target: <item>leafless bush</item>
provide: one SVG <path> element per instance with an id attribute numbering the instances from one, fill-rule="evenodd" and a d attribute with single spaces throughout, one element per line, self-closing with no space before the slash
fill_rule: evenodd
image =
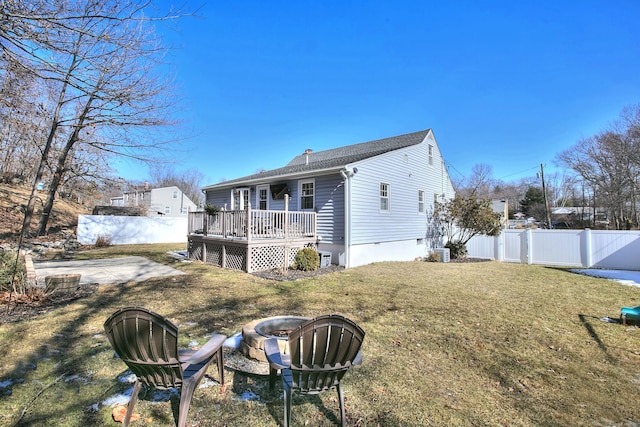
<path id="1" fill-rule="evenodd" d="M 96 238 L 96 241 L 94 245 L 97 248 L 108 247 L 112 245 L 112 241 L 110 236 L 105 235 L 101 235 Z"/>

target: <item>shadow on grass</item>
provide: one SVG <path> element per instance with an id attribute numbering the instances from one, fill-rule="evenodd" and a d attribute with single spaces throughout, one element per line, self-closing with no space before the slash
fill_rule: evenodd
<path id="1" fill-rule="evenodd" d="M 12 414 L 5 413 L 0 419 L 0 424 L 6 422 L 12 426 L 66 425 L 71 426 L 102 425 L 105 421 L 100 414 L 91 408 L 103 401 L 108 395 L 126 390 L 127 386 L 120 383 L 116 374 L 99 394 L 81 392 L 83 381 L 94 384 L 93 373 L 87 367 L 87 362 L 107 352 L 113 352 L 99 324 L 98 329 L 93 326 L 97 321 L 105 320 L 112 311 L 127 305 L 139 295 L 158 293 L 158 283 L 162 283 L 162 289 L 181 288 L 188 279 L 173 281 L 164 278 L 135 283 L 101 286 L 102 292 L 69 303 L 51 310 L 44 314 L 52 324 L 47 339 L 40 343 L 36 351 L 20 360 L 14 360 L 13 370 L 4 372 L 3 378 L 14 382 L 0 397 L 0 401 L 11 397 L 14 388 L 26 384 L 37 384 L 31 397 L 22 401 Z M 31 319 L 11 323 L 13 334 L 26 338 L 30 335 Z M 54 362 L 51 372 L 46 374 L 46 381 L 40 385 L 41 378 L 36 378 L 39 364 L 47 360 Z M 73 396 L 66 401 L 53 396 Z M 207 310 L 217 311 L 215 305 L 208 305 Z M 79 377 L 89 377 L 75 380 Z"/>
<path id="2" fill-rule="evenodd" d="M 269 388 L 269 377 L 264 375 L 259 375 L 233 369 L 233 382 L 231 390 L 238 400 L 256 400 L 261 401 L 265 405 L 274 421 L 280 425 L 283 425 L 283 408 L 282 389 L 276 386 L 272 389 Z M 279 377 L 277 383 L 279 385 Z"/>
<path id="3" fill-rule="evenodd" d="M 609 362 L 617 361 L 609 352 L 606 346 L 597 333 L 591 324 L 588 319 L 596 319 L 600 322 L 600 319 L 594 316 L 590 316 L 582 314 L 579 314 L 578 316 L 582 325 L 584 326 L 588 333 L 593 339 L 601 350 L 602 350 L 606 357 Z"/>
<path id="4" fill-rule="evenodd" d="M 336 425 L 340 425 L 339 409 L 339 405 L 335 408 L 327 408 L 319 395 L 311 395 L 292 392 L 291 410 L 290 417 L 293 422 L 296 417 L 296 407 L 308 403 L 316 407 L 317 412 Z M 283 426 L 284 424 L 284 391 L 282 387 L 282 383 L 279 376 L 276 382 L 276 385 L 273 390 L 269 390 L 268 385 L 268 377 L 265 377 L 267 385 L 268 395 L 273 397 L 267 404 L 269 412 L 277 424 Z M 330 390 L 323 393 L 326 394 L 337 394 L 336 390 Z"/>
<path id="5" fill-rule="evenodd" d="M 86 324 L 88 320 L 106 307 L 115 303 L 121 298 L 124 287 L 111 295 L 98 297 L 93 305 L 85 305 L 85 310 L 78 310 L 79 315 L 68 319 L 63 327 L 53 334 L 49 340 L 40 344 L 39 351 L 32 354 L 24 360 L 18 361 L 14 370 L 5 374 L 9 378 L 24 378 L 29 370 L 35 371 L 42 360 L 50 358 L 60 359 L 50 376 L 57 379 L 42 388 L 29 402 L 24 402 L 24 407 L 12 421 L 11 426 L 31 426 L 47 424 L 41 422 L 47 419 L 48 423 L 60 418 L 59 407 L 51 408 L 51 412 L 43 411 L 36 415 L 24 418 L 36 404 L 41 411 L 43 405 L 37 399 L 47 401 L 43 394 L 51 387 L 74 374 L 78 374 L 76 367 L 81 366 L 83 361 L 96 356 L 105 350 L 102 346 L 89 347 L 78 351 L 75 347 L 84 336 L 78 329 Z M 93 403 L 81 398 L 72 400 L 63 410 L 70 412 L 80 407 L 80 412 L 84 414 L 78 425 L 90 425 L 94 423 L 92 415 L 86 409 Z M 46 314 L 50 315 L 63 307 L 59 307 Z M 51 347 L 57 349 L 53 355 L 50 351 Z M 78 299 L 72 303 L 79 303 Z"/>
<path id="6" fill-rule="evenodd" d="M 161 406 L 154 405 L 148 408 L 147 418 L 153 419 L 155 423 L 176 424 L 179 417 L 180 397 L 180 392 L 176 389 L 158 389 L 141 384 L 138 396 L 133 409 L 133 415 L 140 414 L 137 410 L 141 402 L 159 403 L 166 405 L 171 409 L 171 417 L 167 412 L 163 412 Z M 113 378 L 111 387 L 108 390 L 113 390 L 122 395 L 122 402 L 114 403 L 114 407 L 125 407 L 121 415 L 124 417 L 127 408 L 134 388 L 134 383 L 124 382 L 120 379 L 133 374 L 127 369 Z M 126 402 L 124 402 L 126 396 Z"/>

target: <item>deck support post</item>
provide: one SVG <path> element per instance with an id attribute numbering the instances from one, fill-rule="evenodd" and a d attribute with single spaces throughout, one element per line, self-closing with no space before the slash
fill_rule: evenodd
<path id="1" fill-rule="evenodd" d="M 223 215 L 222 220 L 222 236 L 225 237 L 227 236 L 226 231 L 226 229 L 227 215 Z M 226 212 L 226 205 L 225 203 L 224 211 Z"/>
<path id="2" fill-rule="evenodd" d="M 226 268 L 226 246 L 224 243 L 222 246 L 221 262 L 221 266 L 222 268 Z"/>

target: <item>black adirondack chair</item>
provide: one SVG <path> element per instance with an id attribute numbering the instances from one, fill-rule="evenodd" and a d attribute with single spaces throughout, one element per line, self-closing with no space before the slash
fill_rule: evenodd
<path id="1" fill-rule="evenodd" d="M 344 399 L 341 380 L 351 366 L 362 363 L 360 349 L 365 335 L 364 331 L 352 321 L 340 315 L 325 315 L 307 321 L 288 334 L 288 354 L 281 351 L 275 338 L 266 340 L 264 344 L 265 354 L 270 364 L 270 387 L 273 388 L 278 371 L 280 369 L 284 391 L 284 426 L 288 427 L 290 423 L 291 403 L 292 391 L 307 394 L 316 394 L 333 388 L 337 389 L 339 400 L 342 426 L 346 426 Z"/>
<path id="2" fill-rule="evenodd" d="M 203 377 L 211 363 L 215 361 L 217 365 L 220 384 L 224 386 L 224 378 L 222 345 L 227 337 L 216 333 L 200 350 L 178 350 L 178 328 L 172 322 L 160 315 L 142 307 L 127 307 L 119 310 L 110 316 L 104 324 L 106 334 L 115 351 L 135 375 L 136 380 L 123 425 L 128 426 L 137 399 L 141 384 L 157 389 L 168 389 L 175 388 L 180 391 L 180 401 L 177 424 L 180 427 L 185 426 L 187 415 L 194 390 Z"/>

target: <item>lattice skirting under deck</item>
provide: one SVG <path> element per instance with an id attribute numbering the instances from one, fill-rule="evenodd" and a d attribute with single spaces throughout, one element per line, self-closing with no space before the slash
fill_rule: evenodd
<path id="1" fill-rule="evenodd" d="M 268 270 L 278 268 L 283 268 L 285 261 L 285 251 L 289 251 L 286 257 L 286 266 L 287 268 L 294 263 L 297 252 L 305 247 L 313 247 L 315 250 L 315 245 L 311 244 L 302 244 L 287 247 L 283 246 L 259 246 L 250 248 L 250 270 L 251 272 Z"/>
<path id="2" fill-rule="evenodd" d="M 231 244 L 220 242 L 199 241 L 190 239 L 188 249 L 190 259 L 200 260 L 210 265 L 248 272 L 263 271 L 283 267 L 285 263 L 285 251 L 287 252 L 286 259 L 286 266 L 290 267 L 294 262 L 297 252 L 304 247 L 312 247 L 316 249 L 316 244 L 307 242 L 285 245 L 267 245 L 249 246 L 235 243 Z"/>

